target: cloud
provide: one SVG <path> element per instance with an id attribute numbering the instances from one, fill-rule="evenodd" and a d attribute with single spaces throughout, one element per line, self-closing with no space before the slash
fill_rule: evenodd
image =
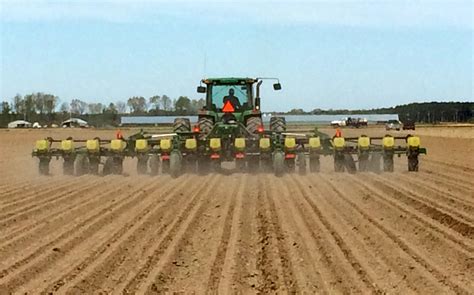
<path id="1" fill-rule="evenodd" d="M 31 0 L 0 0 L 1 6 L 0 20 L 7 22 L 65 21 L 95 20 L 109 22 L 151 23 L 158 22 L 163 18 L 181 19 L 188 21 L 202 21 L 219 24 L 226 23 L 257 23 L 273 25 L 312 24 L 353 26 L 376 27 L 449 27 L 473 29 L 474 25 L 473 14 L 474 4 L 470 1 L 405 1 L 401 0 L 383 1 L 296 1 L 292 2 L 248 1 L 213 0 L 207 1 L 136 1 L 112 0 L 104 1 L 82 0 L 65 1 Z"/>

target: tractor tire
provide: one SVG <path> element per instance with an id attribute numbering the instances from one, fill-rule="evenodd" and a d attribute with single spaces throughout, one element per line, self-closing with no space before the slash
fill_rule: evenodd
<path id="1" fill-rule="evenodd" d="M 200 132 L 199 138 L 202 139 L 206 137 L 212 130 L 214 126 L 214 123 L 212 119 L 207 117 L 200 117 L 198 121 L 198 124 Z"/>
<path id="2" fill-rule="evenodd" d="M 279 177 L 283 175 L 285 171 L 285 154 L 282 152 L 278 151 L 273 154 L 273 170 L 275 175 Z"/>
<path id="3" fill-rule="evenodd" d="M 65 158 L 63 164 L 63 175 L 74 175 L 74 158 Z"/>
<path id="4" fill-rule="evenodd" d="M 391 156 L 384 156 L 383 159 L 383 170 L 386 172 L 393 172 L 394 170 L 394 160 L 393 155 L 389 155 Z"/>
<path id="5" fill-rule="evenodd" d="M 318 156 L 310 156 L 309 163 L 309 168 L 311 173 L 315 173 L 320 172 L 320 157 Z"/>
<path id="6" fill-rule="evenodd" d="M 83 154 L 79 154 L 76 158 L 74 164 L 75 175 L 77 176 L 81 176 L 88 173 L 89 169 L 89 160 L 87 156 Z"/>
<path id="7" fill-rule="evenodd" d="M 347 154 L 345 155 L 344 156 L 344 160 L 345 166 L 348 172 L 352 174 L 356 173 L 357 170 L 355 162 L 352 156 L 353 155 Z"/>
<path id="8" fill-rule="evenodd" d="M 170 165 L 170 173 L 173 178 L 177 178 L 181 173 L 182 169 L 182 156 L 180 152 L 176 151 L 172 151 L 170 155 L 169 163 Z"/>
<path id="9" fill-rule="evenodd" d="M 305 152 L 301 152 L 297 154 L 297 160 L 296 158 L 298 169 L 299 174 L 303 175 L 306 174 L 306 155 L 303 153 Z"/>
<path id="10" fill-rule="evenodd" d="M 175 118 L 174 120 L 173 127 L 173 131 L 176 132 L 189 132 L 191 131 L 191 127 L 190 120 L 187 118 Z"/>
<path id="11" fill-rule="evenodd" d="M 340 155 L 336 154 L 335 156 L 334 154 L 334 168 L 335 172 L 344 172 L 345 162 L 344 155 Z"/>
<path id="12" fill-rule="evenodd" d="M 285 132 L 286 130 L 286 121 L 285 117 L 271 117 L 270 122 L 270 130 L 274 132 Z"/>
<path id="13" fill-rule="evenodd" d="M 408 171 L 413 172 L 417 172 L 419 169 L 419 165 L 418 156 L 416 155 L 409 155 L 408 158 Z"/>
<path id="14" fill-rule="evenodd" d="M 39 160 L 39 171 L 40 175 L 49 175 L 49 170 L 50 158 L 44 157 L 40 157 Z"/>
<path id="15" fill-rule="evenodd" d="M 246 126 L 247 131 L 252 134 L 257 134 L 258 132 L 259 126 L 260 128 L 263 124 L 262 119 L 259 117 L 251 117 L 247 119 Z"/>
<path id="16" fill-rule="evenodd" d="M 158 175 L 159 172 L 160 162 L 158 155 L 151 155 L 149 159 L 150 174 L 156 176 L 154 175 Z"/>
<path id="17" fill-rule="evenodd" d="M 140 175 L 146 174 L 148 170 L 148 157 L 146 156 L 142 156 L 137 158 L 137 173 Z"/>

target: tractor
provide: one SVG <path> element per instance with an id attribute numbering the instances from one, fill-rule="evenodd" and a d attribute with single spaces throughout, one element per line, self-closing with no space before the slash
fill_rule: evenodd
<path id="1" fill-rule="evenodd" d="M 39 159 L 39 174 L 49 174 L 49 165 L 52 158 L 63 158 L 63 174 L 123 174 L 123 161 L 126 157 L 137 158 L 137 173 L 155 175 L 162 173 L 177 177 L 185 172 L 200 173 L 233 171 L 224 167 L 223 162 L 232 162 L 234 171 L 248 172 L 269 171 L 278 176 L 296 171 L 303 174 L 308 170 L 313 173 L 320 172 L 320 156 L 330 156 L 334 159 L 334 171 L 354 173 L 358 170 L 362 172 L 368 171 L 379 172 L 382 165 L 385 172 L 393 172 L 394 168 L 393 156 L 407 155 L 409 171 L 418 171 L 418 156 L 426 153 L 417 136 L 395 137 L 388 134 L 382 137 L 370 137 L 363 135 L 356 137 L 344 137 L 340 134 L 333 137 L 320 132 L 316 128 L 310 133 L 296 133 L 288 132 L 285 117 L 271 116 L 268 129 L 264 128 L 261 109 L 260 88 L 264 80 L 274 80 L 273 90 L 281 90 L 281 85 L 277 78 L 209 78 L 203 79 L 197 89 L 198 93 L 206 94 L 206 103 L 198 113 L 197 121 L 193 126 L 188 118 L 175 118 L 173 125 L 173 132 L 164 134 L 149 134 L 142 131 L 125 139 L 119 134 L 113 139 L 74 139 L 70 138 L 63 140 L 49 138 L 38 140 L 32 154 Z"/>

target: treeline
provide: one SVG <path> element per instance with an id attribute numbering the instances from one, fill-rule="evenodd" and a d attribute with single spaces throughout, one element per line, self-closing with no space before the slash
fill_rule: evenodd
<path id="1" fill-rule="evenodd" d="M 448 122 L 467 122 L 473 120 L 474 110 L 474 102 L 427 102 L 425 103 L 413 103 L 402 105 L 398 105 L 394 107 L 367 109 L 354 110 L 342 109 L 331 109 L 327 110 L 317 109 L 307 112 L 301 109 L 293 109 L 283 114 L 301 115 L 305 114 L 320 115 L 349 115 L 372 114 L 398 114 L 401 121 L 409 120 L 413 120 L 417 122 L 427 123 Z"/>
<path id="2" fill-rule="evenodd" d="M 0 126 L 6 126 L 10 121 L 22 119 L 32 122 L 39 122 L 43 124 L 59 123 L 67 118 L 79 116 L 96 126 L 102 126 L 108 122 L 107 124 L 118 124 L 120 120 L 120 115 L 128 114 L 137 115 L 175 115 L 180 116 L 196 114 L 205 104 L 205 99 L 193 99 L 183 96 L 173 99 L 166 95 L 157 95 L 147 98 L 140 96 L 131 97 L 126 101 L 121 101 L 106 103 L 89 103 L 79 99 L 73 99 L 70 101 L 61 101 L 56 95 L 39 92 L 23 96 L 18 94 L 8 101 L 1 102 L 0 107 Z M 104 121 L 99 119 L 104 117 Z"/>
<path id="3" fill-rule="evenodd" d="M 59 123 L 71 117 L 81 117 L 94 126 L 101 126 L 118 125 L 122 115 L 143 115 L 174 116 L 195 115 L 205 104 L 205 99 L 191 99 L 185 96 L 172 99 L 166 95 L 157 95 L 147 98 L 140 96 L 131 97 L 126 101 L 119 101 L 107 103 L 89 103 L 79 99 L 73 99 L 69 101 L 62 101 L 56 95 L 39 92 L 23 96 L 19 94 L 7 101 L 0 102 L 0 127 L 4 127 L 11 121 L 21 119 L 42 124 Z M 425 103 L 412 103 L 393 107 L 355 110 L 341 109 L 331 109 L 327 110 L 315 109 L 309 112 L 299 109 L 293 109 L 288 112 L 279 114 L 300 115 L 347 115 L 370 114 L 398 114 L 401 121 L 410 120 L 427 123 L 448 122 L 464 122 L 473 121 L 474 107 L 474 102 L 427 102 Z"/>
<path id="4" fill-rule="evenodd" d="M 0 112 L 3 114 L 24 114 L 27 118 L 34 114 L 51 114 L 57 112 L 77 114 L 79 115 L 109 113 L 123 114 L 127 113 L 137 115 L 148 114 L 167 115 L 165 114 L 176 115 L 186 115 L 195 114 L 197 110 L 203 107 L 205 103 L 205 99 L 191 99 L 185 96 L 181 96 L 176 99 L 172 99 L 166 95 L 156 95 L 147 99 L 141 96 L 130 97 L 126 102 L 123 101 L 111 102 L 107 104 L 97 103 L 88 103 L 79 99 L 73 99 L 70 101 L 65 101 L 59 104 L 60 99 L 55 95 L 38 92 L 38 93 L 29 94 L 24 96 L 18 94 L 9 101 L 3 101 L 0 106 Z"/>

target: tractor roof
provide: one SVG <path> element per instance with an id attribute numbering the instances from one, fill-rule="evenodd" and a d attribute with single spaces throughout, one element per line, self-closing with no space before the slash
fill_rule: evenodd
<path id="1" fill-rule="evenodd" d="M 221 84 L 228 85 L 246 83 L 254 83 L 258 80 L 254 78 L 247 78 L 230 77 L 226 77 L 224 78 L 207 78 L 202 80 L 203 83 L 208 84 Z"/>

